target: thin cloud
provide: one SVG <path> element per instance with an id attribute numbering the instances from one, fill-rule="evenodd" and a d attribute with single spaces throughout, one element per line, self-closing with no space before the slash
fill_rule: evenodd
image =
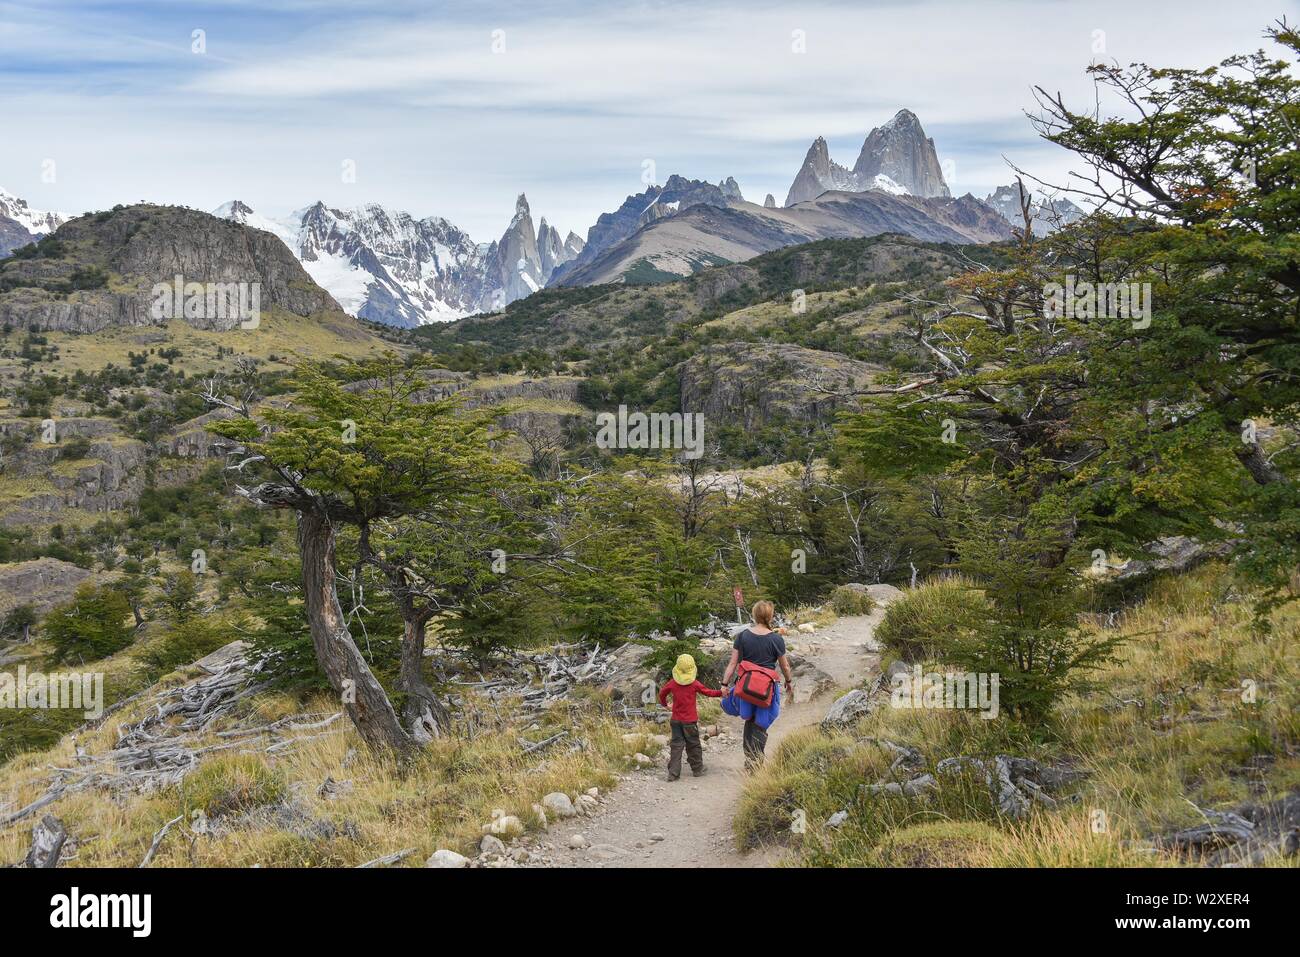
<path id="1" fill-rule="evenodd" d="M 915 111 L 957 173 L 953 190 L 981 195 L 1010 178 L 1002 154 L 1050 179 L 1064 180 L 1070 157 L 1036 139 L 1023 115 L 1036 82 L 1086 103 L 1092 90 L 1084 69 L 1091 58 L 1201 66 L 1257 46 L 1277 10 L 1262 2 L 1095 3 L 955 2 L 789 5 L 643 3 L 600 9 L 497 3 L 428 6 L 400 0 L 379 4 L 233 1 L 182 7 L 159 3 L 86 3 L 57 8 L 0 3 L 0 87 L 6 94 L 6 125 L 20 134 L 0 152 L 0 183 L 51 209 L 100 208 L 145 197 L 209 208 L 236 196 L 273 215 L 318 199 L 341 206 L 372 202 L 450 219 L 484 241 L 498 235 L 512 213 L 515 194 L 526 190 L 536 216 L 583 235 L 596 216 L 639 189 L 643 161 L 653 160 L 660 182 L 673 172 L 714 181 L 735 174 L 748 198 L 783 197 L 813 137 L 826 136 L 838 161 L 851 164 L 866 132 L 904 106 Z M 60 160 L 56 185 L 38 180 L 44 158 Z M 358 181 L 345 185 L 337 172 L 345 159 L 357 163 Z M 205 29 L 206 54 L 189 53 L 193 29 Z"/>

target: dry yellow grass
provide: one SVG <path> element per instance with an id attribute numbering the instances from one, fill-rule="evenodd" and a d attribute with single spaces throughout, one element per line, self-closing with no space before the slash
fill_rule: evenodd
<path id="1" fill-rule="evenodd" d="M 882 708 L 859 724 L 856 735 L 827 735 L 816 729 L 791 734 L 749 785 L 736 822 L 741 841 L 792 840 L 790 814 L 801 809 L 809 825 L 801 857 L 807 864 L 893 866 L 927 856 L 937 866 L 1168 866 L 1187 862 L 1152 846 L 1151 837 L 1203 821 L 1200 809 L 1226 809 L 1246 801 L 1267 802 L 1300 788 L 1300 609 L 1293 606 L 1274 614 L 1271 635 L 1256 630 L 1251 608 L 1224 567 L 1212 566 L 1158 584 L 1142 604 L 1125 614 L 1116 625 L 1127 638 L 1118 660 L 1096 675 L 1096 691 L 1064 701 L 1051 725 L 1035 730 L 1004 721 L 983 721 L 966 712 Z M 960 754 L 1016 754 L 1080 768 L 1089 775 L 1077 789 L 1078 801 L 1036 808 L 1025 821 L 1014 822 L 998 816 L 985 789 L 944 786 L 930 800 L 886 799 L 859 805 L 858 785 L 880 779 L 889 766 L 874 737 L 918 747 L 931 767 L 943 758 Z M 854 806 L 851 822 L 837 831 L 822 826 L 831 813 Z M 996 830 L 998 841 L 978 839 L 984 832 L 955 826 L 975 823 Z"/>
<path id="2" fill-rule="evenodd" d="M 583 750 L 552 749 L 549 753 L 524 754 L 518 740 L 526 729 L 509 721 L 469 739 L 451 738 L 435 742 L 404 772 L 372 755 L 342 718 L 323 731 L 302 731 L 295 746 L 267 755 L 252 738 L 247 746 L 210 755 L 179 786 L 121 799 L 99 789 L 66 795 L 45 810 L 59 816 L 77 842 L 75 855 L 65 866 L 134 866 L 143 859 L 154 835 L 170 819 L 183 816 L 165 838 L 151 866 L 354 866 L 407 847 L 417 848 L 404 864 L 418 867 L 439 847 L 470 853 L 496 808 L 519 816 L 532 831 L 539 827 L 531 807 L 547 792 L 562 791 L 573 797 L 591 787 L 610 789 L 638 746 L 653 750 L 652 743 L 623 741 L 627 729 L 600 713 L 599 700 L 585 700 L 543 717 L 541 732 L 562 726 L 588 743 Z M 138 718 L 143 704 L 113 717 L 100 729 L 66 737 L 50 751 L 21 755 L 0 770 L 0 800 L 18 808 L 44 792 L 52 767 L 77 767 L 76 747 L 96 754 L 112 748 L 119 724 Z M 286 696 L 272 694 L 255 698 L 239 722 L 256 726 L 293 713 L 330 713 L 331 701 L 322 698 L 301 704 Z M 33 819 L 0 832 L 0 863 L 16 863 L 27 851 Z M 319 795 L 318 790 L 327 777 L 346 784 L 334 800 Z M 217 733 L 236 725 L 223 720 L 195 743 L 222 743 Z"/>
<path id="3" fill-rule="evenodd" d="M 229 371 L 240 354 L 268 361 L 273 355 L 284 361 L 269 364 L 271 369 L 289 369 L 294 355 L 324 358 L 337 355 L 360 357 L 388 350 L 403 351 L 400 347 L 379 338 L 355 320 L 341 313 L 303 318 L 274 308 L 263 315 L 258 329 L 219 331 L 198 329 L 177 319 L 158 326 L 117 326 L 91 334 L 52 332 L 42 333 L 58 351 L 57 361 L 33 364 L 33 372 L 68 376 L 78 371 L 96 372 L 109 364 L 129 366 L 129 353 L 147 351 L 151 348 L 177 348 L 182 352 L 174 367 L 188 371 Z M 26 333 L 16 330 L 0 338 L 0 346 L 17 347 Z M 223 356 L 217 357 L 218 346 L 223 347 Z"/>

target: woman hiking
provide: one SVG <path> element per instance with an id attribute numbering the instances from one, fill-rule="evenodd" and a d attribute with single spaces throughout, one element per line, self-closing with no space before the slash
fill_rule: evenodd
<path id="1" fill-rule="evenodd" d="M 743 742 L 747 771 L 762 762 L 767 738 L 767 729 L 779 714 L 781 690 L 776 680 L 776 668 L 779 666 L 784 677 L 786 694 L 793 694 L 793 681 L 785 644 L 782 635 L 773 629 L 774 607 L 771 602 L 762 599 L 752 607 L 752 625 L 740 632 L 735 639 L 732 654 L 722 679 L 722 687 L 734 693 L 731 680 L 749 670 L 760 669 L 769 673 L 772 683 L 772 695 L 770 704 L 761 706 L 737 696 L 738 714 L 745 720 Z"/>

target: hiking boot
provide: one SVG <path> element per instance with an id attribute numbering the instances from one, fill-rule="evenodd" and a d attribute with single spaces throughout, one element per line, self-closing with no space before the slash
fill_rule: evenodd
<path id="1" fill-rule="evenodd" d="M 706 774 L 706 768 L 702 767 L 697 769 L 692 769 L 692 775 L 695 777 L 700 777 Z"/>
<path id="2" fill-rule="evenodd" d="M 665 780 L 669 782 L 673 782 L 678 780 L 680 775 L 675 775 L 670 773 L 665 775 Z"/>

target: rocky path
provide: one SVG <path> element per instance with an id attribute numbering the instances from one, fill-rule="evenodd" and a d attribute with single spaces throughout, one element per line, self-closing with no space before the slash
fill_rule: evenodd
<path id="1" fill-rule="evenodd" d="M 554 824 L 542 849 L 550 867 L 753 867 L 773 863 L 782 853 L 779 847 L 742 854 L 735 846 L 731 822 L 744 786 L 743 756 L 741 750 L 742 721 L 725 715 L 719 720 L 725 733 L 704 743 L 707 774 L 696 779 L 684 765 L 682 778 L 672 783 L 665 779 L 666 750 L 652 768 L 628 774 L 593 818 L 576 817 Z M 832 626 L 813 635 L 797 634 L 789 639 L 790 650 L 830 676 L 835 688 L 843 689 L 860 683 L 878 662 L 871 636 L 884 611 L 879 607 L 871 615 L 840 618 Z M 802 687 L 796 673 L 796 702 L 786 707 L 771 730 L 767 750 L 770 755 L 787 733 L 820 722 L 834 696 L 833 688 Z M 568 847 L 570 836 L 581 833 L 588 846 L 576 849 Z"/>

